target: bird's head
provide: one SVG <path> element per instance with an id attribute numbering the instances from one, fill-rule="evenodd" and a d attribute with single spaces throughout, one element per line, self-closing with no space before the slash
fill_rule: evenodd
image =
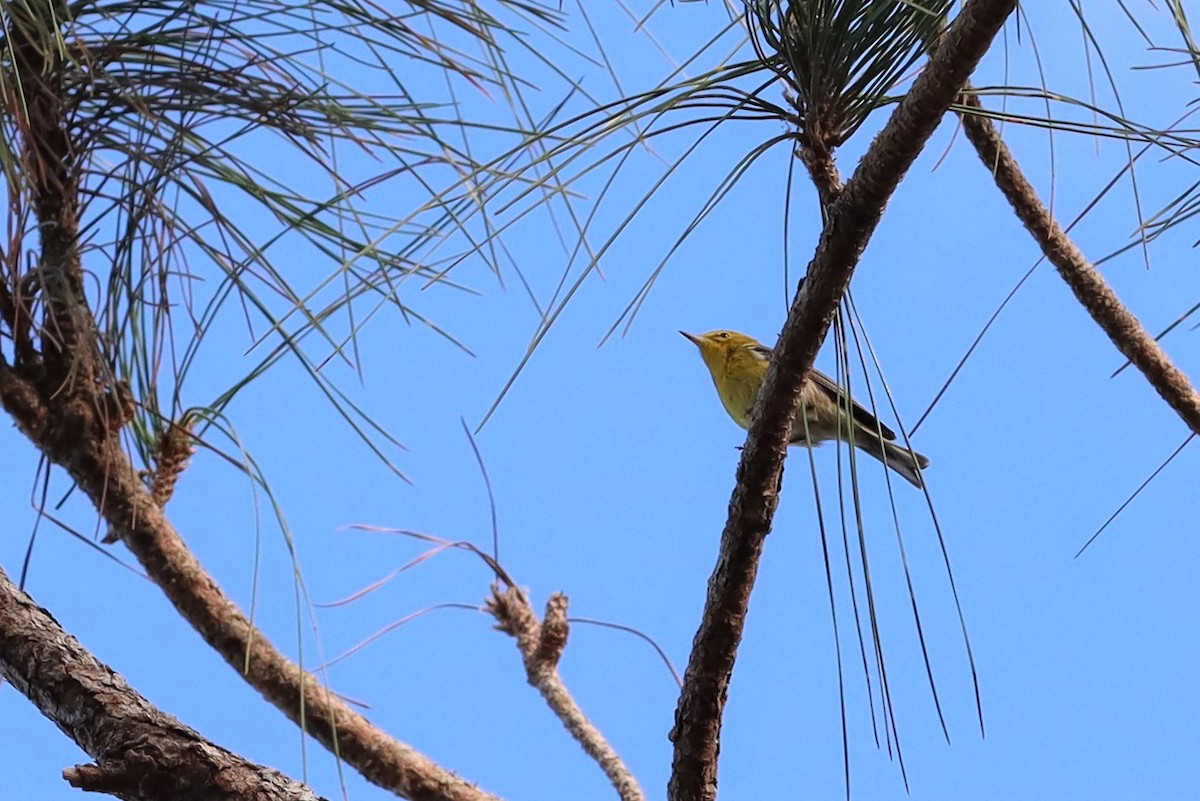
<path id="1" fill-rule="evenodd" d="M 698 335 L 680 331 L 682 335 L 698 347 L 702 357 L 710 369 L 728 360 L 730 354 L 743 350 L 757 354 L 761 350 L 769 356 L 769 351 L 762 346 L 758 341 L 744 334 L 728 330 L 715 330 Z"/>

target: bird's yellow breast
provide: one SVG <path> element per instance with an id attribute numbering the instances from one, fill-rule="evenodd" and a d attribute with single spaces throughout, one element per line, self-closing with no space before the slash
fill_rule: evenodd
<path id="1" fill-rule="evenodd" d="M 723 388 L 717 384 L 718 394 L 726 410 L 732 419 L 744 429 L 749 427 L 753 406 L 756 399 L 757 388 L 734 382 Z"/>
<path id="2" fill-rule="evenodd" d="M 721 401 L 728 414 L 739 426 L 745 429 L 749 427 L 752 412 L 766 367 L 765 363 L 760 366 L 747 354 L 740 354 L 735 351 L 727 354 L 723 364 L 710 365 L 714 383 Z M 718 371 L 722 371 L 753 375 L 755 380 L 732 380 L 718 381 L 717 376 Z"/>

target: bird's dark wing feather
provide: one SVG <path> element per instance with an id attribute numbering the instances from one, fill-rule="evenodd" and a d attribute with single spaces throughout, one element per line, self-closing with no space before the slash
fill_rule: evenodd
<path id="1" fill-rule="evenodd" d="M 759 343 L 757 343 L 746 346 L 746 349 L 761 361 L 769 361 L 772 355 L 772 349 Z"/>
<path id="2" fill-rule="evenodd" d="M 881 434 L 885 440 L 891 441 L 896 439 L 896 434 L 866 409 L 851 399 L 850 404 L 850 412 L 853 420 L 865 429 L 873 433 Z M 846 403 L 844 394 L 839 386 L 829 377 L 814 368 L 809 374 L 809 381 L 832 398 L 840 407 L 844 408 Z"/>
<path id="3" fill-rule="evenodd" d="M 896 433 L 881 422 L 869 411 L 851 399 L 850 406 L 850 411 L 852 419 L 865 429 L 870 432 L 882 435 L 885 440 L 892 441 L 896 439 Z M 815 387 L 824 392 L 841 407 L 845 406 L 844 394 L 839 386 L 829 377 L 816 369 L 811 369 L 809 379 Z M 755 356 L 765 361 L 770 360 L 773 349 L 757 343 L 747 347 Z"/>

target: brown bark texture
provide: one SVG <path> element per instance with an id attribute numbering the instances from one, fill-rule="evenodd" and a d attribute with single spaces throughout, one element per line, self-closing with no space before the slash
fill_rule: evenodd
<path id="1" fill-rule="evenodd" d="M 975 94 L 964 94 L 962 103 L 978 113 L 964 112 L 961 116 L 964 131 L 999 188 L 1040 247 L 1047 260 L 1054 266 L 1085 309 L 1118 349 L 1143 375 L 1150 384 L 1193 432 L 1200 435 L 1200 396 L 1183 371 L 1179 369 L 1132 312 L 1120 300 L 1099 271 L 1084 255 L 1042 202 L 1001 137 L 992 120 L 984 115 L 982 104 Z"/>
<path id="2" fill-rule="evenodd" d="M 669 801 L 711 801 L 716 797 L 720 728 L 730 680 L 764 543 L 777 505 L 785 449 L 800 392 L 855 267 L 892 194 L 1016 5 L 1014 0 L 969 0 L 951 25 L 911 89 L 872 144 L 841 193 L 828 209 L 825 227 L 805 279 L 794 300 L 765 379 L 739 465 L 716 567 L 710 580 L 702 621 L 695 637 L 671 736 L 674 746 L 673 770 L 668 787 Z"/>
<path id="3" fill-rule="evenodd" d="M 215 650 L 269 701 L 368 780 L 415 801 L 487 801 L 493 797 L 380 730 L 274 648 L 193 557 L 121 447 L 118 433 L 126 405 L 119 382 L 114 381 L 101 337 L 86 298 L 79 240 L 79 160 L 72 134 L 71 95 L 64 87 L 71 64 L 64 60 L 59 15 L 43 3 L 7 4 L 7 36 L 18 86 L 6 80 L 0 88 L 5 107 L 16 128 L 25 185 L 8 187 L 11 214 L 32 213 L 39 239 L 36 266 L 18 281 L 11 277 L 0 296 L 0 313 L 13 339 L 13 362 L 0 358 L 0 402 L 21 430 L 50 462 L 65 469 L 110 526 L 110 539 L 122 539 L 179 612 Z M 159 502 L 169 498 L 170 486 L 158 487 Z"/>
<path id="4" fill-rule="evenodd" d="M 496 628 L 512 636 L 516 641 L 524 663 L 529 684 L 537 689 L 549 707 L 580 746 L 602 769 L 622 801 L 646 801 L 640 785 L 616 751 L 587 717 L 567 688 L 558 670 L 558 664 L 567 643 L 569 628 L 567 617 L 568 598 L 557 592 L 548 600 L 544 619 L 539 622 L 524 592 L 510 585 L 503 590 L 495 586 L 487 604 L 488 611 L 497 619 Z"/>
<path id="5" fill-rule="evenodd" d="M 76 766 L 63 772 L 67 782 L 83 790 L 106 793 L 131 801 L 260 801 L 277 800 L 318 801 L 312 790 L 269 768 L 255 764 L 212 743 L 171 716 L 157 709 L 127 684 L 123 678 L 95 658 L 0 570 L 0 674 L 94 759 L 94 764 Z"/>
<path id="6" fill-rule="evenodd" d="M 313 676 L 282 655 L 222 591 L 213 578 L 204 570 L 157 505 L 126 456 L 115 434 L 109 431 L 91 403 L 77 404 L 70 430 L 81 434 L 64 436 L 61 407 L 51 413 L 45 395 L 13 373 L 0 368 L 0 400 L 28 436 L 50 460 L 66 469 L 179 612 L 219 654 L 269 701 L 371 782 L 418 801 L 484 801 L 493 797 L 441 767 L 411 747 L 390 737 L 328 690 Z"/>

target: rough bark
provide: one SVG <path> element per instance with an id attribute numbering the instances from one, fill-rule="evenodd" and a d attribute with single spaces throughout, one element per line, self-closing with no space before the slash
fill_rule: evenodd
<path id="1" fill-rule="evenodd" d="M 1132 312 L 1123 304 L 1099 271 L 1086 257 L 1057 222 L 1026 177 L 991 120 L 981 113 L 962 113 L 964 131 L 999 188 L 1051 263 L 1093 319 L 1125 357 L 1130 361 L 1193 432 L 1200 435 L 1200 396 L 1183 371 L 1179 369 Z M 963 95 L 963 103 L 982 112 L 982 106 L 976 94 Z"/>
<path id="2" fill-rule="evenodd" d="M 544 619 L 539 622 L 524 593 L 511 585 L 502 591 L 498 586 L 494 586 L 486 608 L 497 620 L 497 628 L 513 637 L 517 642 L 526 670 L 528 682 L 539 691 L 549 707 L 580 746 L 602 769 L 622 801 L 645 801 L 645 795 L 636 779 L 616 751 L 587 717 L 567 688 L 558 670 L 558 664 L 567 641 L 569 630 L 567 616 L 568 598 L 557 592 L 548 600 Z"/>
<path id="3" fill-rule="evenodd" d="M 122 539 L 186 620 L 262 695 L 371 782 L 417 801 L 488 801 L 493 797 L 377 728 L 275 649 L 199 564 L 167 519 L 122 449 L 118 435 L 126 405 L 121 384 L 114 382 L 85 292 L 79 244 L 79 164 L 72 137 L 71 97 L 63 88 L 65 73 L 74 67 L 62 57 L 62 8 L 50 14 L 47 3 L 6 4 L 13 79 L 2 83 L 4 105 L 18 132 L 23 186 L 9 186 L 10 210 L 28 207 L 36 221 L 39 243 L 36 267 L 0 297 L 0 308 L 13 335 L 13 363 L 0 359 L 0 404 L 49 461 L 65 469 L 110 526 L 112 537 Z M 41 310 L 36 323 L 26 324 L 23 316 L 31 307 Z"/>
<path id="4" fill-rule="evenodd" d="M 743 451 L 716 567 L 710 580 L 703 617 L 694 641 L 672 732 L 675 758 L 667 795 L 671 801 L 711 801 L 716 797 L 720 726 L 731 674 L 764 544 L 774 516 L 786 444 L 802 387 L 858 260 L 884 211 L 887 202 L 1015 6 L 1015 0 L 969 0 L 949 28 L 926 66 L 835 201 L 830 205 L 822 237 L 774 352 Z"/>
<path id="5" fill-rule="evenodd" d="M 122 677 L 95 658 L 0 570 L 0 674 L 96 761 L 64 771 L 64 779 L 77 788 L 114 795 L 129 801 L 260 801 L 277 800 L 316 801 L 317 797 L 310 789 L 269 768 L 257 765 L 216 745 L 151 704 L 126 683 Z"/>

